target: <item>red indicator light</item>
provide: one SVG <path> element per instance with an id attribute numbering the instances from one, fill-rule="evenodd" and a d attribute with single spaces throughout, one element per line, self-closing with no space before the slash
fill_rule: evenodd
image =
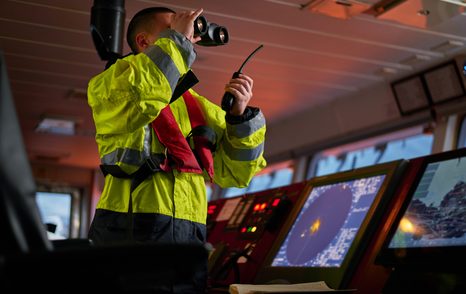
<path id="1" fill-rule="evenodd" d="M 274 199 L 274 200 L 272 204 L 272 206 L 276 207 L 279 203 L 281 201 L 279 200 L 281 199 L 278 198 Z"/>
<path id="2" fill-rule="evenodd" d="M 208 214 L 212 214 L 214 213 L 217 206 L 215 205 L 210 205 L 208 208 Z"/>
<path id="3" fill-rule="evenodd" d="M 242 233 L 245 233 L 247 229 L 246 227 L 243 227 L 241 230 Z"/>
<path id="4" fill-rule="evenodd" d="M 260 204 L 256 204 L 254 207 L 254 211 L 256 211 L 260 210 Z"/>
<path id="5" fill-rule="evenodd" d="M 267 204 L 266 203 L 262 203 L 260 207 L 261 210 L 264 210 L 266 208 Z"/>

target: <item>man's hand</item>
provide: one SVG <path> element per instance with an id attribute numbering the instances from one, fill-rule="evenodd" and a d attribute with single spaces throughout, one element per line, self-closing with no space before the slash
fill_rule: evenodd
<path id="1" fill-rule="evenodd" d="M 253 95 L 252 91 L 253 85 L 253 80 L 248 76 L 243 74 L 239 74 L 239 77 L 230 80 L 229 84 L 226 84 L 225 91 L 229 92 L 235 96 L 235 99 L 231 110 L 230 111 L 230 115 L 239 116 L 243 114 L 249 102 Z"/>
<path id="2" fill-rule="evenodd" d="M 195 11 L 191 11 L 179 12 L 174 15 L 172 19 L 170 27 L 174 30 L 186 36 L 187 39 L 194 43 L 195 43 L 201 40 L 200 36 L 194 38 L 194 21 L 203 11 L 202 7 Z"/>

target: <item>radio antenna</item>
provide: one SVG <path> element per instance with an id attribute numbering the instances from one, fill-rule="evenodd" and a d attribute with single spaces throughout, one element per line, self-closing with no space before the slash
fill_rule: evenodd
<path id="1" fill-rule="evenodd" d="M 234 102 L 234 95 L 228 92 L 225 92 L 221 102 L 221 107 L 224 111 L 228 112 L 230 111 L 232 107 Z M 233 74 L 232 78 L 237 78 L 240 76 L 238 75 L 242 73 L 243 68 L 255 53 L 261 49 L 264 45 L 262 44 L 254 50 L 246 59 L 242 64 L 239 69 L 238 71 Z"/>
<path id="2" fill-rule="evenodd" d="M 238 71 L 238 73 L 241 73 L 243 68 L 246 64 L 256 52 L 257 52 L 261 49 L 262 49 L 264 45 L 262 44 L 254 50 L 246 59 L 241 66 Z"/>

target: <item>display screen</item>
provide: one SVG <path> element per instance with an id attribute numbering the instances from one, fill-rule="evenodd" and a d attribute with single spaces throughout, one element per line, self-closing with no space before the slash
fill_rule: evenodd
<path id="1" fill-rule="evenodd" d="M 284 241 L 281 245 L 271 264 L 272 267 L 339 267 L 344 260 L 354 240 L 384 181 L 385 175 L 377 175 L 313 187 L 303 205 L 288 233 Z"/>
<path id="2" fill-rule="evenodd" d="M 392 88 L 394 92 L 399 108 L 402 114 L 406 114 L 428 108 L 429 106 L 429 100 L 427 96 L 427 93 L 419 76 L 416 76 L 411 78 L 396 82 L 392 83 Z"/>
<path id="3" fill-rule="evenodd" d="M 447 100 L 464 96 L 464 90 L 460 76 L 455 63 L 449 63 L 445 65 L 430 71 L 424 74 L 424 76 L 431 98 L 434 103 L 438 103 Z"/>
<path id="4" fill-rule="evenodd" d="M 462 246 L 466 245 L 466 225 L 465 221 L 466 215 L 466 156 L 432 163 L 427 165 L 406 210 L 402 216 L 397 229 L 390 241 L 388 247 L 393 249 L 400 248 L 434 247 Z"/>

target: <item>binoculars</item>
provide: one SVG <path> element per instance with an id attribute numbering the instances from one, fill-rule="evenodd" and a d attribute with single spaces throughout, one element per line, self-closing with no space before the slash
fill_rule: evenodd
<path id="1" fill-rule="evenodd" d="M 201 36 L 201 40 L 195 44 L 203 46 L 217 46 L 226 44 L 229 40 L 229 35 L 226 27 L 220 26 L 214 23 L 209 23 L 204 16 L 200 15 L 195 19 L 194 24 L 194 37 Z"/>

